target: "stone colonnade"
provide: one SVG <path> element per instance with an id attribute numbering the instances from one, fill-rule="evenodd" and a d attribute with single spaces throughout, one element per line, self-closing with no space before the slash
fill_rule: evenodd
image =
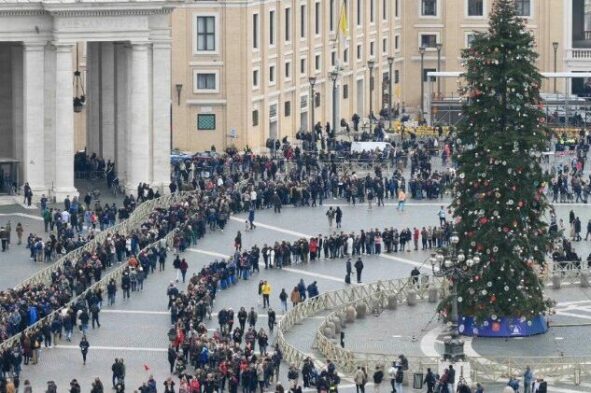
<path id="1" fill-rule="evenodd" d="M 169 153 L 170 143 L 171 51 L 170 12 L 179 2 L 175 0 L 95 1 L 89 0 L 82 3 L 63 0 L 41 0 L 24 7 L 18 0 L 8 0 L 0 5 L 0 82 L 0 158 L 19 161 L 20 185 L 28 181 L 36 198 L 44 194 L 60 199 L 78 194 L 74 184 L 74 123 L 73 98 L 78 95 L 74 88 L 75 55 L 78 43 L 86 44 L 87 140 L 86 151 L 115 162 L 119 180 L 128 189 L 133 191 L 140 182 L 161 188 L 161 192 L 166 191 L 170 176 Z"/>

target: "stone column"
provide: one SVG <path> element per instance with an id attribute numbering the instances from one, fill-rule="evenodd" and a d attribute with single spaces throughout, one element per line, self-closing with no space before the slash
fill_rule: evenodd
<path id="1" fill-rule="evenodd" d="M 47 187 L 44 168 L 44 70 L 45 43 L 25 43 L 23 49 L 23 140 L 23 161 L 22 165 L 24 182 L 28 182 L 33 191 L 34 196 L 37 200 L 43 193 L 47 193 Z"/>
<path id="2" fill-rule="evenodd" d="M 86 77 L 86 89 L 87 97 L 86 114 L 87 118 L 86 145 L 87 154 L 90 155 L 93 153 L 100 155 L 100 64 L 100 43 L 96 42 L 87 42 Z"/>
<path id="3" fill-rule="evenodd" d="M 101 144 L 102 150 L 101 154 L 105 161 L 109 160 L 114 161 L 115 157 L 115 94 L 114 51 L 114 43 L 110 42 L 104 42 L 100 44 L 100 57 L 101 65 L 100 69 L 101 75 L 101 86 L 100 90 L 101 98 L 100 118 L 101 122 Z"/>
<path id="4" fill-rule="evenodd" d="M 74 127 L 73 104 L 73 65 L 72 57 L 74 45 L 67 43 L 58 43 L 56 46 L 56 78 L 55 101 L 56 110 L 55 119 L 56 128 L 55 143 L 55 185 L 54 194 L 58 202 L 64 199 L 66 195 L 77 196 L 78 193 L 74 186 Z"/>
<path id="5" fill-rule="evenodd" d="M 24 138 L 23 127 L 23 48 L 19 45 L 15 45 L 11 47 L 11 57 L 12 67 L 11 71 L 12 77 L 12 111 L 13 115 L 12 119 L 13 131 L 13 157 L 19 161 L 18 178 L 18 183 L 20 186 L 23 182 L 23 169 L 24 165 L 23 156 L 23 142 Z"/>
<path id="6" fill-rule="evenodd" d="M 129 126 L 127 134 L 126 153 L 128 164 L 128 176 L 126 180 L 126 188 L 134 191 L 139 183 L 151 183 L 150 174 L 151 169 L 150 162 L 151 149 L 150 142 L 150 87 L 148 55 L 149 55 L 149 45 L 146 41 L 131 44 L 130 63 L 130 83 L 128 87 L 128 116 Z"/>
<path id="7" fill-rule="evenodd" d="M 171 88 L 171 44 L 168 40 L 153 43 L 153 76 L 152 80 L 153 92 L 153 105 L 152 109 L 153 123 L 152 149 L 153 155 L 152 160 L 153 186 L 160 188 L 160 193 L 165 193 L 168 189 L 168 185 L 170 181 L 170 150 L 171 136 L 170 132 Z"/>
<path id="8" fill-rule="evenodd" d="M 127 71 L 128 65 L 128 47 L 122 43 L 115 43 L 115 66 L 114 70 L 115 76 L 115 92 L 114 94 L 116 103 L 115 108 L 115 161 L 117 174 L 121 184 L 124 185 L 127 178 L 127 162 L 126 151 L 127 143 L 126 139 L 127 131 L 127 116 L 128 100 L 127 96 L 128 88 L 128 75 Z"/>

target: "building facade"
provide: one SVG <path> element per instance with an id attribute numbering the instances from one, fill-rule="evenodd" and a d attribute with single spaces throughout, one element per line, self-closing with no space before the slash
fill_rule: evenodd
<path id="1" fill-rule="evenodd" d="M 232 0 L 208 1 L 190 1 L 173 13 L 173 145 L 187 151 L 208 150 L 213 144 L 218 150 L 232 144 L 240 147 L 249 146 L 256 150 L 264 149 L 266 138 L 294 137 L 299 130 L 307 130 L 312 121 L 330 122 L 333 116 L 331 71 L 340 66 L 337 84 L 337 117 L 350 121 L 354 112 L 367 119 L 371 106 L 375 114 L 389 105 L 390 90 L 393 107 L 407 112 L 413 118 L 418 117 L 421 104 L 421 77 L 425 80 L 423 99 L 428 93 L 450 96 L 457 92 L 457 81 L 441 79 L 439 83 L 427 80 L 429 71 L 461 71 L 461 50 L 468 47 L 476 32 L 486 31 L 493 0 Z M 516 0 L 517 8 L 535 37 L 539 54 L 538 67 L 541 71 L 586 71 L 591 69 L 591 0 Z M 557 81 L 557 90 L 564 93 L 565 86 L 574 93 L 591 89 L 591 81 Z M 339 23 L 345 7 L 348 33 L 339 35 Z M 372 90 L 370 81 L 369 60 L 374 60 Z M 310 76 L 316 78 L 313 99 L 309 80 Z M 391 91 L 390 74 L 389 57 L 393 58 Z M 551 91 L 553 82 L 547 81 L 543 89 Z M 422 77 L 420 46 L 424 48 Z"/>
<path id="2" fill-rule="evenodd" d="M 256 150 L 264 146 L 267 138 L 293 137 L 298 130 L 306 130 L 312 122 L 328 122 L 332 117 L 332 101 L 333 83 L 328 74 L 338 65 L 342 68 L 337 81 L 339 118 L 350 119 L 353 113 L 369 113 L 370 103 L 376 113 L 381 105 L 382 80 L 389 67 L 387 58 L 393 54 L 395 25 L 394 2 L 390 0 L 347 0 L 347 17 L 341 16 L 343 0 L 226 1 L 192 1 L 173 13 L 173 96 L 178 92 L 173 104 L 173 146 L 188 150 L 204 150 L 215 144 L 217 149 L 230 145 L 249 146 Z M 337 35 L 340 18 L 347 19 L 349 32 L 342 41 Z M 371 101 L 368 62 L 371 58 L 376 63 L 372 72 L 375 80 Z M 310 77 L 315 78 L 313 100 Z"/>

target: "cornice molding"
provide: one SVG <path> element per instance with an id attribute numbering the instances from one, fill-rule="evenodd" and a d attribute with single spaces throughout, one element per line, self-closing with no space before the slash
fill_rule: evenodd
<path id="1" fill-rule="evenodd" d="M 4 3 L 0 4 L 0 16 L 43 16 L 47 15 L 59 17 L 90 17 L 113 16 L 137 16 L 166 15 L 172 13 L 177 3 L 172 1 L 168 4 L 150 4 L 150 2 L 140 3 L 129 3 L 129 8 L 119 5 L 114 7 L 97 1 L 98 2 L 84 2 L 82 8 L 78 2 L 73 4 L 63 3 L 46 3 L 44 2 L 32 3 L 26 5 L 14 3 Z M 131 8 L 132 5 L 137 8 Z"/>

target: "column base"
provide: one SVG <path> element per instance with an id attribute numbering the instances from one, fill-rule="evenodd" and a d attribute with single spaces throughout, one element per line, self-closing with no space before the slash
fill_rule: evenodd
<path id="1" fill-rule="evenodd" d="M 53 190 L 52 196 L 55 200 L 58 203 L 62 201 L 68 196 L 69 196 L 71 200 L 73 197 L 79 197 L 79 193 L 77 189 L 74 187 L 70 188 L 57 188 Z"/>

